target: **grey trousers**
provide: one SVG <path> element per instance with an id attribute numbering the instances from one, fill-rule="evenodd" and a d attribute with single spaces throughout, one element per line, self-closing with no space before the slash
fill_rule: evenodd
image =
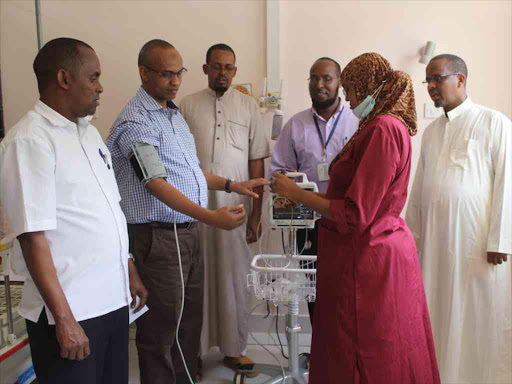
<path id="1" fill-rule="evenodd" d="M 137 320 L 136 344 L 138 352 L 141 384 L 189 384 L 188 379 L 176 341 L 177 325 L 181 306 L 182 288 L 179 263 L 174 231 L 170 228 L 159 228 L 143 224 L 129 225 L 130 251 L 134 255 L 137 268 L 141 278 L 149 293 L 147 304 L 149 311 Z M 185 289 L 184 309 L 178 337 L 191 377 L 194 378 L 196 373 L 203 314 L 204 263 L 200 248 L 199 227 L 196 223 L 191 229 L 178 229 L 178 234 Z"/>

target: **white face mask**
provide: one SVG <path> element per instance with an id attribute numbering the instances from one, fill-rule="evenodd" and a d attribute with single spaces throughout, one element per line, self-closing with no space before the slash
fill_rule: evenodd
<path id="1" fill-rule="evenodd" d="M 385 81 L 381 84 L 381 85 L 374 93 L 372 96 L 368 96 L 355 108 L 353 110 L 354 115 L 360 120 L 362 120 L 370 114 L 370 113 L 373 109 L 375 105 L 375 100 L 379 94 L 384 85 Z"/>

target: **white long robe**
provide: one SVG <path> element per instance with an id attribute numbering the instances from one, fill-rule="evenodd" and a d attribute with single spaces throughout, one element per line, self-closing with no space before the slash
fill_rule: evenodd
<path id="1" fill-rule="evenodd" d="M 442 383 L 459 384 L 512 383 L 512 314 L 511 261 L 495 266 L 487 262 L 487 252 L 512 253 L 512 132 L 510 120 L 501 113 L 475 104 L 468 97 L 460 106 L 440 117 L 427 127 L 422 139 L 421 154 L 405 219 L 414 234 L 422 263 L 422 271 L 431 319 Z"/>
<path id="2" fill-rule="evenodd" d="M 269 154 L 269 141 L 257 104 L 253 98 L 231 88 L 221 97 L 216 97 L 215 92 L 208 88 L 183 99 L 180 108 L 194 136 L 201 168 L 205 171 L 236 181 L 249 180 L 249 160 L 266 158 Z M 201 349 L 203 354 L 207 353 L 211 347 L 218 346 L 226 356 L 238 357 L 246 348 L 247 344 L 249 307 L 251 298 L 247 283 L 247 278 L 253 254 L 246 241 L 246 225 L 228 231 L 201 224 L 201 237 L 205 259 L 205 299 Z M 213 210 L 228 205 L 244 204 L 247 213 L 251 213 L 251 198 L 233 193 L 229 194 L 223 191 L 209 191 L 208 208 Z"/>

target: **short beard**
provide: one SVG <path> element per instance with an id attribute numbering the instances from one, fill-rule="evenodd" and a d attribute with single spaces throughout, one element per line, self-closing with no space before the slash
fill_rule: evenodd
<path id="1" fill-rule="evenodd" d="M 313 98 L 312 101 L 313 106 L 317 111 L 320 110 L 325 110 L 332 106 L 337 101 L 339 93 L 339 88 L 336 88 L 336 93 L 333 98 L 325 100 L 326 101 L 321 102 L 315 101 Z"/>
<path id="2" fill-rule="evenodd" d="M 214 85 L 214 91 L 218 93 L 222 93 L 222 94 L 226 92 L 229 88 L 230 87 L 222 86 Z"/>

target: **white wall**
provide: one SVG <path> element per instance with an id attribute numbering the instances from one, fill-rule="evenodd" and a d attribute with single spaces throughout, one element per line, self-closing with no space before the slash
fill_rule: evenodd
<path id="1" fill-rule="evenodd" d="M 425 77 L 425 65 L 418 63 L 420 50 L 428 39 L 437 42 L 436 53 L 454 53 L 465 59 L 469 69 L 468 91 L 475 101 L 502 111 L 510 117 L 512 113 L 511 71 L 512 39 L 512 1 L 283 1 L 281 5 L 281 46 L 283 75 L 287 80 L 287 96 L 286 111 L 290 112 L 310 106 L 306 80 L 311 63 L 318 57 L 326 55 L 337 59 L 343 68 L 351 59 L 365 52 L 378 52 L 388 59 L 395 68 L 408 72 L 413 77 L 418 105 L 418 116 L 422 115 L 421 104 L 428 99 L 425 86 L 420 83 Z M 420 126 L 428 123 L 420 118 Z"/>
<path id="2" fill-rule="evenodd" d="M 512 111 L 512 1 L 283 1 L 281 5 L 281 53 L 282 73 L 286 81 L 285 117 L 311 106 L 306 81 L 312 61 L 322 56 L 329 56 L 337 60 L 343 68 L 351 59 L 365 52 L 376 52 L 388 59 L 394 68 L 409 73 L 413 79 L 418 117 L 418 135 L 413 138 L 413 167 L 411 175 L 411 187 L 419 154 L 422 133 L 431 120 L 423 119 L 424 103 L 432 103 L 422 82 L 425 78 L 425 65 L 418 62 L 421 49 L 429 39 L 437 43 L 436 54 L 451 53 L 458 55 L 466 61 L 469 71 L 467 90 L 473 101 L 501 111 L 511 118 Z"/>
<path id="3" fill-rule="evenodd" d="M 475 102 L 500 110 L 512 117 L 512 1 L 281 1 L 280 5 L 281 51 L 281 75 L 285 82 L 285 119 L 310 105 L 306 79 L 312 62 L 320 56 L 330 56 L 339 61 L 342 67 L 359 54 L 370 51 L 380 52 L 396 68 L 407 72 L 413 77 L 419 122 L 419 133 L 413 140 L 413 171 L 416 163 L 422 132 L 430 120 L 423 119 L 423 105 L 430 100 L 423 84 L 425 65 L 418 63 L 420 51 L 428 39 L 437 42 L 436 53 L 456 53 L 466 60 L 469 69 L 468 92 Z M 43 41 L 60 36 L 69 36 L 84 40 L 97 51 L 103 69 L 102 82 L 105 89 L 95 124 L 105 138 L 120 109 L 133 95 L 139 84 L 136 62 L 139 49 L 150 38 L 163 38 L 175 45 L 181 53 L 189 72 L 184 80 L 177 99 L 206 86 L 206 78 L 201 69 L 207 47 L 217 42 L 226 42 L 235 48 L 239 70 L 235 82 L 252 83 L 254 95 L 260 95 L 266 64 L 266 6 L 264 1 L 86 1 L 42 0 Z M 31 64 L 37 51 L 36 39 L 34 1 L 0 1 L 0 56 L 6 128 L 11 127 L 34 103 L 38 95 Z"/>
<path id="4" fill-rule="evenodd" d="M 215 43 L 224 42 L 232 46 L 237 55 L 238 74 L 235 82 L 252 83 L 254 92 L 260 93 L 266 64 L 265 43 L 265 3 L 260 1 L 84 1 L 41 0 L 41 7 L 44 42 L 57 37 L 67 36 L 83 40 L 94 48 L 100 60 L 103 73 L 101 79 L 104 89 L 98 110 L 99 118 L 93 122 L 105 138 L 117 115 L 129 99 L 133 97 L 140 83 L 137 66 L 138 52 L 144 43 L 154 38 L 160 38 L 170 42 L 180 51 L 188 72 L 182 84 L 177 101 L 185 95 L 207 86 L 207 79 L 201 69 L 208 48 Z M 0 9 L 2 86 L 4 94 L 5 121 L 7 130 L 32 107 L 38 96 L 36 83 L 32 68 L 32 62 L 37 52 L 34 1 L 0 1 Z"/>
<path id="5" fill-rule="evenodd" d="M 370 51 L 380 52 L 396 68 L 407 72 L 413 77 L 419 121 L 419 133 L 413 140 L 413 174 L 416 166 L 422 133 L 430 120 L 423 119 L 423 104 L 430 101 L 425 88 L 421 83 L 425 76 L 425 65 L 418 63 L 420 51 L 428 39 L 437 42 L 436 53 L 454 53 L 465 59 L 469 69 L 468 92 L 475 102 L 500 110 L 512 117 L 512 1 L 282 1 L 280 5 L 281 51 L 281 70 L 285 85 L 285 118 L 310 106 L 307 81 L 310 66 L 317 57 L 329 56 L 339 61 L 342 67 L 359 54 Z M 189 72 L 183 82 L 177 101 L 187 94 L 206 87 L 207 81 L 201 70 L 207 48 L 216 42 L 225 42 L 233 47 L 237 55 L 238 72 L 236 82 L 252 84 L 254 94 L 259 96 L 266 68 L 266 5 L 264 1 L 198 1 L 134 1 L 42 0 L 42 17 L 44 41 L 66 35 L 83 40 L 95 49 L 100 59 L 103 73 L 101 81 L 104 87 L 98 119 L 93 121 L 104 137 L 123 106 L 134 94 L 139 82 L 136 62 L 138 53 L 143 43 L 153 38 L 162 38 L 174 44 L 181 53 Z M 34 1 L 1 0 L 0 5 L 0 57 L 6 128 L 10 127 L 31 108 L 38 96 L 32 62 L 37 52 Z M 264 249 L 280 249 L 280 237 L 275 234 L 264 240 Z M 270 113 L 265 116 L 270 125 Z"/>

